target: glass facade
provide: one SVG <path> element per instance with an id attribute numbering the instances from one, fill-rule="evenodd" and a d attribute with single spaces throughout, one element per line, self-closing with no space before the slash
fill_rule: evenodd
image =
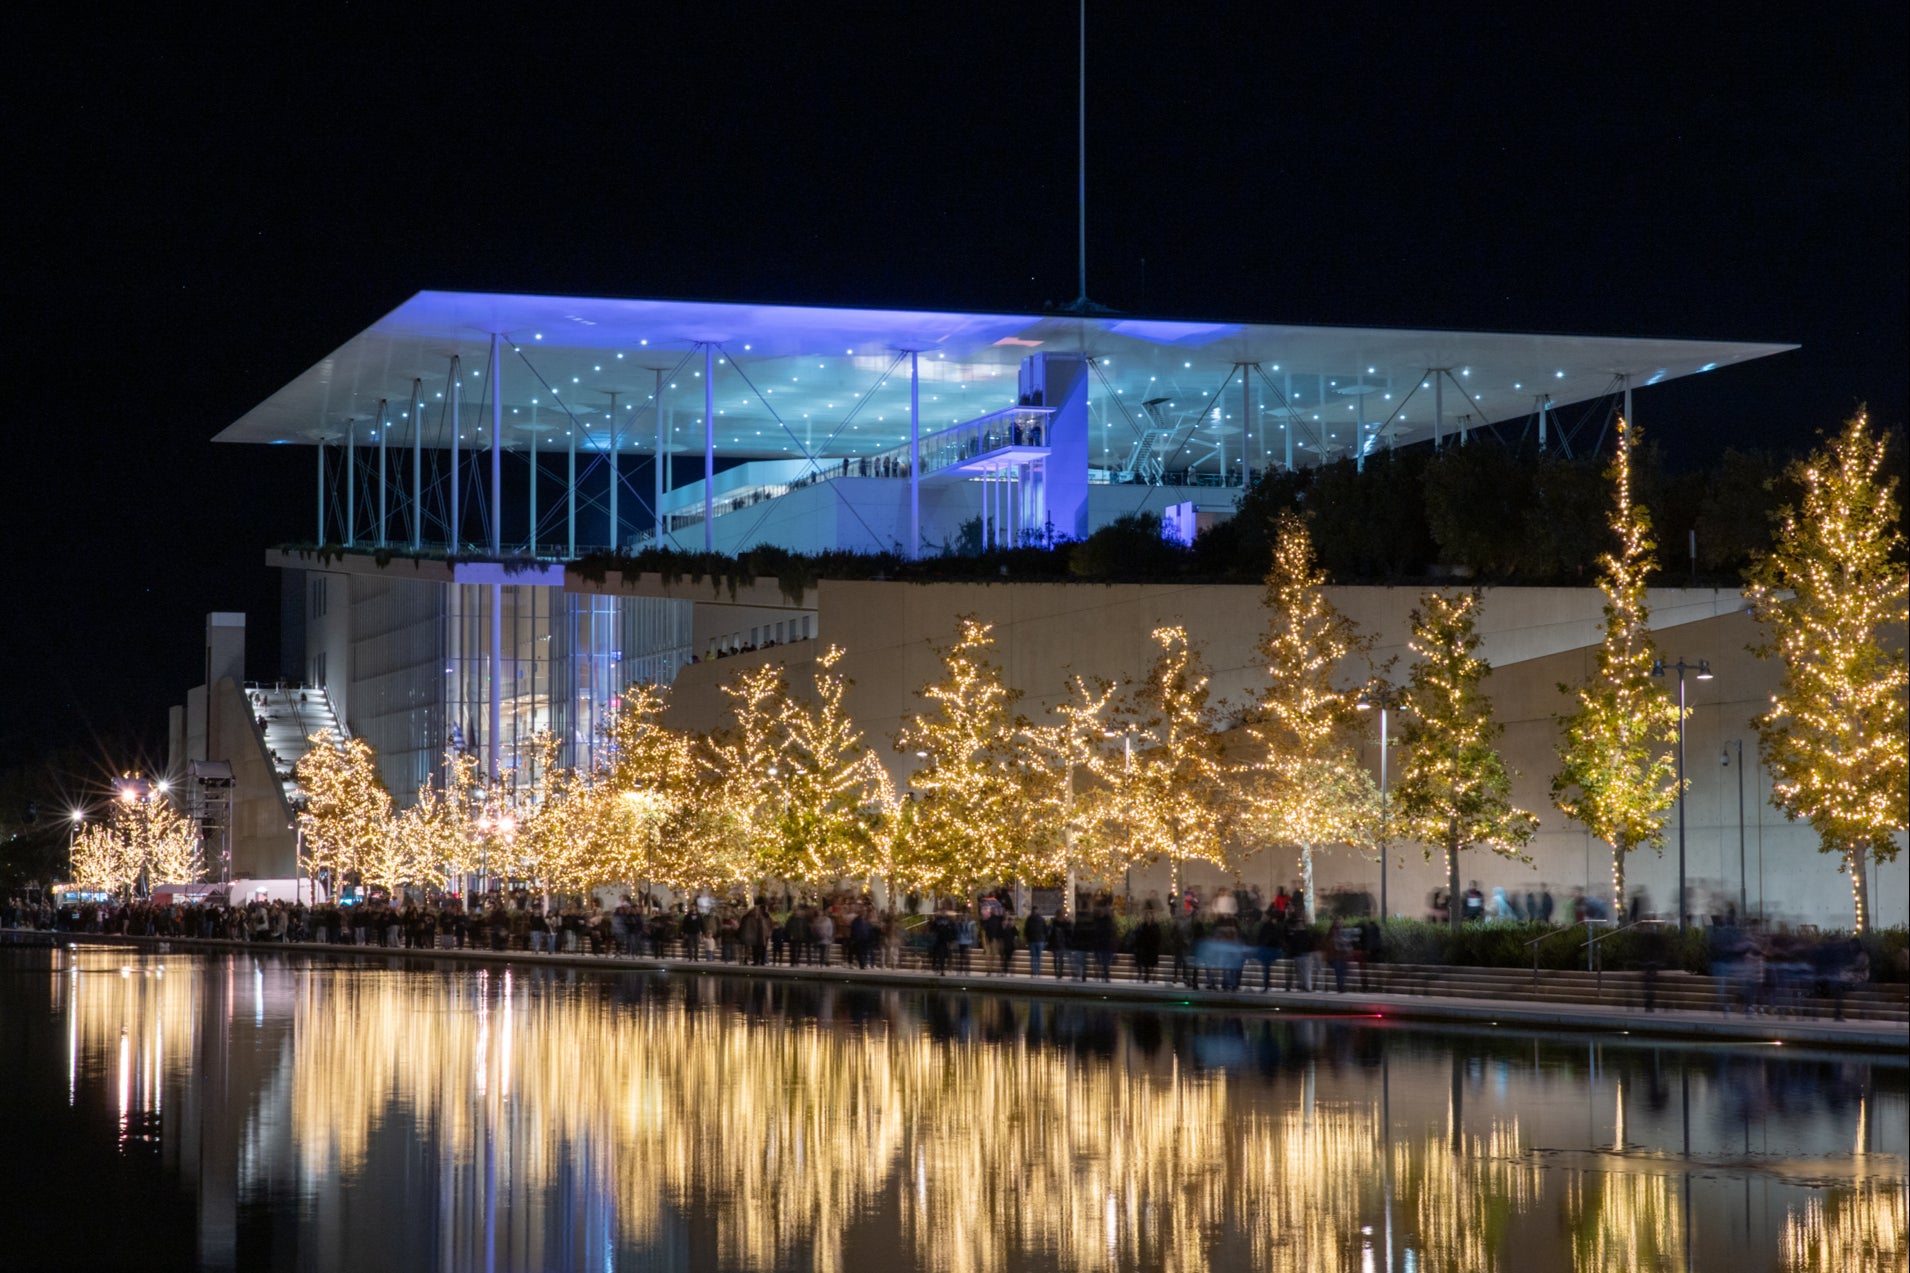
<path id="1" fill-rule="evenodd" d="M 349 725 L 377 751 L 382 776 L 397 802 L 406 805 L 428 778 L 440 778 L 444 751 L 454 746 L 484 757 L 490 744 L 492 598 L 497 598 L 500 661 L 499 765 L 508 783 L 534 782 L 532 738 L 548 729 L 564 742 L 563 763 L 587 765 L 595 760 L 605 713 L 625 686 L 638 681 L 668 683 L 692 654 L 692 601 L 569 593 L 546 585 L 465 584 L 361 577 L 352 578 Z"/>

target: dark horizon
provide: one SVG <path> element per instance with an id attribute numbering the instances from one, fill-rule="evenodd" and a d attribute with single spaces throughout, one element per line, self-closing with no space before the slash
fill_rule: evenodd
<path id="1" fill-rule="evenodd" d="M 115 752 L 139 737 L 163 750 L 166 708 L 195 683 L 205 613 L 245 610 L 252 675 L 275 670 L 278 583 L 264 549 L 308 533 L 309 457 L 210 445 L 211 435 L 417 290 L 450 289 L 1040 312 L 1075 299 L 1075 5 L 1035 6 L 981 6 L 942 28 L 849 11 L 544 11 L 527 21 L 319 7 L 247 24 L 213 12 L 173 15 L 152 31 L 38 13 L 15 55 L 21 96 L 15 234 L 22 326 L 7 354 L 25 403 L 5 494 L 25 538 L 12 593 L 43 611 L 6 624 L 0 755 L 13 764 L 61 744 Z M 1640 424 L 1678 467 L 1697 467 L 1729 445 L 1799 452 L 1867 401 L 1880 428 L 1901 428 L 1906 416 L 1906 15 L 1900 5 L 1800 11 L 1775 24 L 1735 11 L 1552 13 L 1489 28 L 1447 13 L 1182 11 L 1093 3 L 1088 34 L 1088 293 L 1124 311 L 1316 324 L 1774 340 L 1801 350 L 1639 393 Z"/>

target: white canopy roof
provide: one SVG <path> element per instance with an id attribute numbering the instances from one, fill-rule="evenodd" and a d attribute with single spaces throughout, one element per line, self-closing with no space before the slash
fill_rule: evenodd
<path id="1" fill-rule="evenodd" d="M 389 446 L 413 443 L 412 381 L 421 381 L 423 441 L 429 447 L 449 446 L 452 359 L 458 358 L 463 446 L 489 445 L 489 348 L 493 332 L 501 336 L 505 446 L 563 449 L 574 436 L 580 449 L 647 454 L 658 448 L 653 396 L 661 376 L 668 450 L 702 451 L 704 344 L 714 346 L 716 450 L 727 457 L 851 456 L 883 450 L 908 440 L 910 351 L 918 351 L 924 434 L 1016 402 L 1018 364 L 1032 352 L 1089 353 L 1097 366 L 1090 393 L 1096 457 L 1126 451 L 1147 400 L 1181 421 L 1206 410 L 1206 425 L 1273 455 L 1291 426 L 1304 453 L 1344 451 L 1358 434 L 1410 442 L 1431 436 L 1434 410 L 1433 369 L 1450 369 L 1443 386 L 1445 429 L 1467 416 L 1472 426 L 1530 416 L 1542 395 L 1557 407 L 1705 371 L 1796 348 L 1784 344 L 1174 321 L 1113 314 L 982 314 L 421 291 L 218 433 L 215 441 L 279 444 L 374 440 L 383 427 Z M 1241 364 L 1258 364 L 1248 376 L 1244 422 Z"/>

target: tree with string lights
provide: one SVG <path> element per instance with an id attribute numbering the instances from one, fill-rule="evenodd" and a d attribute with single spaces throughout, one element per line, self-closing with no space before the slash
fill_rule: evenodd
<path id="1" fill-rule="evenodd" d="M 338 739 L 327 729 L 311 736 L 311 745 L 295 766 L 295 775 L 306 800 L 298 815 L 302 838 L 301 871 L 312 877 L 327 872 L 335 884 L 384 853 L 393 813 L 391 798 L 378 777 L 373 750 L 361 737 Z"/>
<path id="2" fill-rule="evenodd" d="M 175 808 L 157 784 L 151 784 L 141 795 L 133 785 L 122 789 L 122 799 L 115 802 L 112 820 L 116 831 L 125 837 L 129 859 L 139 864 L 149 884 L 197 882 L 206 875 L 201 828 Z"/>
<path id="3" fill-rule="evenodd" d="M 1560 692 L 1575 695 L 1577 708 L 1560 719 L 1559 768 L 1550 785 L 1555 806 L 1612 849 L 1611 897 L 1614 915 L 1624 911 L 1628 854 L 1640 847 L 1663 847 L 1667 813 L 1679 794 L 1671 746 L 1678 738 L 1679 707 L 1652 671 L 1658 656 L 1650 631 L 1646 584 L 1657 565 L 1648 511 L 1632 499 L 1631 456 L 1637 436 L 1622 416 L 1618 422 L 1618 443 L 1607 474 L 1613 492 L 1609 524 L 1616 546 L 1599 557 L 1599 587 L 1605 598 L 1603 635 L 1594 670 L 1578 688 L 1560 684 Z"/>
<path id="4" fill-rule="evenodd" d="M 1475 625 L 1482 595 L 1476 589 L 1452 596 L 1430 592 L 1413 612 L 1410 646 L 1416 658 L 1404 696 L 1403 766 L 1393 792 L 1393 812 L 1399 826 L 1425 846 L 1429 860 L 1435 848 L 1443 852 L 1447 866 L 1450 924 L 1457 930 L 1462 920 L 1459 886 L 1461 853 L 1481 844 L 1513 860 L 1524 860 L 1522 849 L 1537 830 L 1537 818 L 1511 804 L 1511 775 L 1494 745 L 1502 732 L 1482 684 L 1491 666 L 1475 653 L 1479 640 Z"/>
<path id="5" fill-rule="evenodd" d="M 1162 626 L 1151 633 L 1161 651 L 1121 711 L 1125 729 L 1147 738 L 1149 745 L 1134 752 L 1121 788 L 1120 812 L 1129 824 L 1136 859 L 1169 859 L 1171 871 L 1170 892 L 1179 894 L 1181 862 L 1192 859 L 1225 865 L 1239 804 L 1219 726 L 1219 712 L 1210 702 L 1210 676 L 1199 649 L 1181 626 Z"/>
<path id="6" fill-rule="evenodd" d="M 1269 627 L 1256 649 L 1270 678 L 1249 721 L 1248 731 L 1262 750 L 1246 767 L 1247 824 L 1267 841 L 1299 847 L 1307 915 L 1317 915 L 1314 861 L 1315 848 L 1336 844 L 1360 848 L 1376 843 L 1380 809 L 1377 788 L 1357 757 L 1356 735 L 1362 686 L 1336 686 L 1334 677 L 1347 659 L 1368 654 L 1375 643 L 1329 600 L 1305 522 L 1292 511 L 1279 514 L 1264 598 Z"/>
<path id="7" fill-rule="evenodd" d="M 141 863 L 130 851 L 126 838 L 109 823 L 89 822 L 80 827 L 73 840 L 71 850 L 71 871 L 74 882 L 82 888 L 122 896 L 133 888 L 140 874 Z"/>
<path id="8" fill-rule="evenodd" d="M 785 797 L 788 703 L 786 675 L 781 663 L 766 663 L 741 672 L 718 687 L 726 700 L 727 725 L 702 739 L 703 769 L 711 801 L 705 806 L 718 825 L 712 876 L 722 885 L 746 882 L 753 886 L 763 877 L 765 864 L 777 860 L 787 802 Z"/>
<path id="9" fill-rule="evenodd" d="M 874 837 L 881 817 L 884 774 L 846 708 L 844 699 L 850 683 L 836 668 L 844 653 L 833 644 L 815 659 L 812 698 L 787 697 L 784 703 L 781 811 L 776 834 L 759 864 L 762 875 L 820 885 L 848 876 L 870 876 L 879 873 Z"/>
<path id="10" fill-rule="evenodd" d="M 592 782 L 601 799 L 622 801 L 622 811 L 600 808 L 603 821 L 615 831 L 616 878 L 659 881 L 682 893 L 726 887 L 745 877 L 746 868 L 736 863 L 726 814 L 719 808 L 697 737 L 667 725 L 668 688 L 645 683 L 629 686 L 619 697 L 605 726 L 604 760 Z"/>
<path id="11" fill-rule="evenodd" d="M 1906 698 L 1905 634 L 1910 608 L 1896 481 L 1882 476 L 1887 440 L 1874 435 L 1860 412 L 1820 449 L 1790 469 L 1802 493 L 1801 504 L 1780 510 L 1775 546 L 1753 564 L 1748 593 L 1753 615 L 1763 626 L 1763 639 L 1751 649 L 1761 657 L 1781 659 L 1782 673 L 1769 709 L 1755 720 L 1763 760 L 1772 772 L 1771 803 L 1789 818 L 1807 820 L 1818 834 L 1820 851 L 1838 855 L 1851 880 L 1855 931 L 1870 926 L 1867 860 L 1894 861 L 1907 823 Z"/>
<path id="12" fill-rule="evenodd" d="M 1074 675 L 1068 679 L 1068 697 L 1050 709 L 1048 724 L 1024 725 L 1020 737 L 1024 791 L 1018 805 L 1022 849 L 1015 875 L 1033 885 L 1062 884 L 1071 911 L 1077 878 L 1110 881 L 1132 864 L 1133 843 L 1121 811 L 1129 766 L 1120 758 L 1132 753 L 1126 747 L 1117 752 L 1109 743 L 1121 733 L 1114 728 L 1115 690 L 1110 682 Z"/>
<path id="13" fill-rule="evenodd" d="M 122 895 L 136 889 L 144 879 L 150 885 L 198 882 L 206 873 L 199 825 L 183 815 L 167 800 L 160 784 L 130 775 L 118 780 L 118 793 L 104 822 L 83 825 L 74 839 L 72 851 L 74 882 Z"/>
<path id="14" fill-rule="evenodd" d="M 971 616 L 960 617 L 956 642 L 939 652 L 943 662 L 943 677 L 919 691 L 927 710 L 905 714 L 896 744 L 899 751 L 916 753 L 923 763 L 908 776 L 913 803 L 908 837 L 899 846 L 907 851 L 897 873 L 921 887 L 964 895 L 974 884 L 1001 880 L 1013 874 L 1019 861 L 1016 805 L 1024 788 L 1012 740 L 1022 724 L 1012 710 L 1020 694 L 1005 685 L 1000 667 L 988 658 L 992 627 Z"/>

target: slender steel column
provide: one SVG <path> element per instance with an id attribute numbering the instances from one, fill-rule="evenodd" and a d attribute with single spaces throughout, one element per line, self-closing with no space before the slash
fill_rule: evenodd
<path id="1" fill-rule="evenodd" d="M 317 462 L 317 534 L 316 543 L 322 547 L 325 542 L 325 503 L 326 493 L 324 458 L 325 440 L 321 435 L 317 440 L 316 454 Z"/>
<path id="2" fill-rule="evenodd" d="M 1284 378 L 1285 419 L 1284 428 L 1285 469 L 1289 472 L 1294 468 L 1294 437 L 1297 430 L 1298 416 L 1292 406 L 1292 373 L 1285 373 Z"/>
<path id="3" fill-rule="evenodd" d="M 574 561 L 577 557 L 576 544 L 576 432 L 574 428 L 567 430 L 568 454 L 567 485 L 567 558 Z"/>
<path id="4" fill-rule="evenodd" d="M 487 744 L 487 765 L 493 785 L 501 781 L 500 754 L 502 679 L 502 660 L 501 655 L 503 639 L 501 582 L 490 585 L 490 636 L 488 656 L 489 698 L 489 724 Z"/>
<path id="5" fill-rule="evenodd" d="M 414 432 L 412 478 L 412 549 L 414 553 L 421 550 L 423 529 L 422 470 L 423 454 L 421 380 L 414 377 L 412 390 L 409 417 Z"/>
<path id="6" fill-rule="evenodd" d="M 620 548 L 620 513 L 619 508 L 620 482 L 620 427 L 617 415 L 617 401 L 620 391 L 609 391 L 610 403 L 610 426 L 609 499 L 608 503 L 609 547 L 613 553 Z"/>
<path id="7" fill-rule="evenodd" d="M 1248 484 L 1248 444 L 1251 439 L 1250 406 L 1249 364 L 1240 364 L 1241 382 L 1241 433 L 1242 443 L 1240 451 L 1240 459 L 1243 471 L 1242 485 L 1244 490 Z"/>
<path id="8" fill-rule="evenodd" d="M 380 398 L 378 410 L 378 471 L 377 495 L 378 520 L 375 535 L 375 546 L 381 548 L 386 545 L 387 531 L 387 435 L 389 430 L 388 401 Z"/>
<path id="9" fill-rule="evenodd" d="M 1623 394 L 1623 407 L 1624 417 L 1628 426 L 1633 425 L 1632 384 L 1631 377 L 1626 374 L 1621 376 L 1624 385 Z"/>
<path id="10" fill-rule="evenodd" d="M 921 539 L 920 524 L 920 456 L 919 351 L 910 350 L 910 437 L 909 472 L 910 524 L 909 559 L 919 559 Z"/>
<path id="11" fill-rule="evenodd" d="M 451 421 L 449 521 L 447 555 L 455 555 L 461 546 L 460 497 L 461 383 L 461 360 L 454 355 L 451 362 L 451 397 L 450 401 Z"/>
<path id="12" fill-rule="evenodd" d="M 538 504 L 538 483 L 536 407 L 533 403 L 531 410 L 531 428 L 529 432 L 528 454 L 529 474 L 529 522 L 527 536 L 530 556 L 535 557 L 537 552 Z"/>
<path id="13" fill-rule="evenodd" d="M 345 546 L 350 547 L 355 546 L 355 420 L 347 422 L 346 466 L 345 472 L 346 500 L 346 523 Z"/>
<path id="14" fill-rule="evenodd" d="M 501 472 L 502 437 L 503 431 L 502 412 L 501 335 L 493 332 L 490 357 L 492 381 L 489 389 L 492 406 L 491 453 L 490 457 L 491 481 L 491 553 L 493 557 L 502 557 L 502 543 L 503 494 Z"/>
<path id="15" fill-rule="evenodd" d="M 1434 417 L 1432 433 L 1435 451 L 1439 450 L 1442 444 L 1443 408 L 1443 388 L 1445 368 L 1436 368 L 1432 370 L 1434 393 Z"/>
<path id="16" fill-rule="evenodd" d="M 714 468 L 714 404 L 713 387 L 714 371 L 713 344 L 706 342 L 704 378 L 705 383 L 704 398 L 705 457 L 704 470 L 705 497 L 704 546 L 706 552 L 713 551 L 713 490 Z"/>
<path id="17" fill-rule="evenodd" d="M 664 517 L 661 502 L 664 491 L 664 466 L 667 462 L 667 457 L 663 407 L 663 368 L 654 368 L 653 410 L 655 416 L 656 444 L 653 456 L 653 501 L 654 543 L 661 548 L 664 534 Z"/>

